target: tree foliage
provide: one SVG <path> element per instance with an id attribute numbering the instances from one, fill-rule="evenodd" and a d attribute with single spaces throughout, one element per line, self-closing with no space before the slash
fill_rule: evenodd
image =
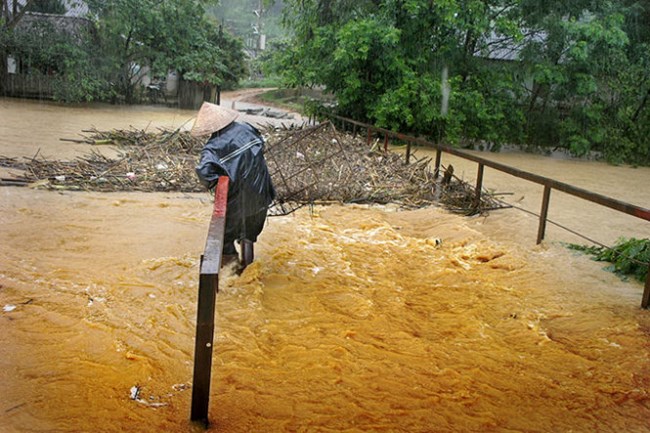
<path id="1" fill-rule="evenodd" d="M 66 29 L 55 26 L 53 21 L 43 20 L 33 20 L 13 27 L 0 29 L 0 58 L 6 66 L 6 56 L 11 54 L 13 58 L 19 60 L 21 72 L 50 78 L 54 99 L 67 102 L 91 101 L 104 98 L 109 90 L 107 84 L 97 72 L 97 64 L 95 57 L 94 38 L 90 27 L 80 26 L 74 29 Z M 50 11 L 42 13 L 53 13 L 62 9 L 53 2 L 30 2 L 25 7 L 29 10 Z M 0 80 L 4 79 L 0 73 Z M 5 66 L 2 72 L 6 73 Z"/>
<path id="2" fill-rule="evenodd" d="M 631 276 L 641 282 L 646 281 L 650 259 L 650 239 L 620 238 L 614 247 L 610 248 L 572 244 L 565 245 L 570 249 L 579 251 L 592 256 L 594 260 L 610 262 L 611 264 L 604 269 L 615 273 L 624 278 Z"/>
<path id="3" fill-rule="evenodd" d="M 650 3 L 631 0 L 579 0 L 571 2 L 539 0 L 447 0 L 434 2 L 426 0 L 286 0 L 284 22 L 292 31 L 292 38 L 267 66 L 272 70 L 283 73 L 288 84 L 296 86 L 323 86 L 337 97 L 340 113 L 383 126 L 405 130 L 453 142 L 478 143 L 497 150 L 503 142 L 562 147 L 579 156 L 596 150 L 612 161 L 650 163 L 650 71 Z"/>
<path id="4" fill-rule="evenodd" d="M 33 0 L 26 5 L 26 10 L 30 12 L 48 13 L 55 14 L 65 14 L 66 10 L 65 6 L 61 0 Z"/>
<path id="5" fill-rule="evenodd" d="M 235 82 L 244 74 L 243 55 L 240 43 L 216 24 L 207 20 L 203 2 L 180 0 L 143 0 L 136 2 L 128 0 L 89 0 L 90 9 L 98 14 L 98 25 L 103 52 L 107 53 L 108 67 L 113 71 L 119 91 L 130 103 L 142 77 L 142 68 L 146 67 L 158 75 L 165 75 L 169 69 L 175 69 L 187 80 L 216 85 Z"/>
<path id="6" fill-rule="evenodd" d="M 121 99 L 129 103 L 136 102 L 144 75 L 165 77 L 169 70 L 175 70 L 186 80 L 215 85 L 234 86 L 246 73 L 242 43 L 206 15 L 205 8 L 209 2 L 200 0 L 85 0 L 91 12 L 88 17 L 92 21 L 89 32 L 80 32 L 58 27 L 45 20 L 32 20 L 38 25 L 28 26 L 20 24 L 26 13 L 38 12 L 55 13 L 65 12 L 65 5 L 59 0 L 30 0 L 23 2 L 2 1 L 0 11 L 0 60 L 6 65 L 7 56 L 11 55 L 27 66 L 24 70 L 56 77 L 55 94 L 56 99 L 76 101 L 112 97 Z M 0 85 L 5 82 L 6 66 L 0 69 Z"/>

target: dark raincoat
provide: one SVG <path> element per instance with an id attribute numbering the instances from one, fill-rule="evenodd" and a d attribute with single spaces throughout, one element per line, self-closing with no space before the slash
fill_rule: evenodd
<path id="1" fill-rule="evenodd" d="M 227 248 L 233 241 L 246 239 L 255 242 L 264 225 L 268 208 L 275 197 L 275 193 L 264 157 L 264 140 L 258 130 L 247 123 L 234 122 L 225 128 L 213 134 L 203 148 L 199 164 L 196 168 L 196 172 L 202 184 L 208 188 L 214 188 L 220 176 L 225 175 L 230 178 L 224 245 L 224 253 L 230 253 Z"/>

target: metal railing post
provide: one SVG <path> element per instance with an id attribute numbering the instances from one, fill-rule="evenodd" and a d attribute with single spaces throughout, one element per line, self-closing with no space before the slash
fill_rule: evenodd
<path id="1" fill-rule="evenodd" d="M 221 176 L 218 181 L 215 193 L 214 207 L 203 256 L 201 257 L 196 330 L 194 358 L 194 368 L 192 388 L 191 420 L 202 422 L 207 428 L 208 422 L 208 411 L 211 375 L 216 294 L 218 293 L 218 276 L 221 265 L 229 180 L 227 176 Z"/>
<path id="2" fill-rule="evenodd" d="M 551 188 L 549 185 L 545 185 L 544 188 L 542 206 L 539 219 L 539 223 L 537 241 L 536 243 L 539 244 L 542 242 L 545 236 L 545 231 L 548 211 L 550 199 Z"/>
<path id="3" fill-rule="evenodd" d="M 477 208 L 480 204 L 481 196 L 482 185 L 483 181 L 484 165 L 480 163 L 479 162 L 478 167 L 477 178 L 475 192 L 475 205 Z"/>
<path id="4" fill-rule="evenodd" d="M 645 309 L 648 309 L 650 305 L 650 265 L 649 265 L 643 294 L 641 307 Z"/>

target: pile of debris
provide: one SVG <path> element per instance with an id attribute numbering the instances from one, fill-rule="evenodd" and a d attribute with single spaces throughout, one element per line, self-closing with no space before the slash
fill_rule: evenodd
<path id="1" fill-rule="evenodd" d="M 76 190 L 109 192 L 114 191 L 175 191 L 198 192 L 203 190 L 194 173 L 194 167 L 202 144 L 186 132 L 163 130 L 156 132 L 148 132 L 141 130 L 118 130 L 106 131 L 88 130 L 90 136 L 80 140 L 63 140 L 96 144 L 114 144 L 119 150 L 118 158 L 113 159 L 96 150 L 70 161 L 51 160 L 36 156 L 30 159 L 19 160 L 15 158 L 0 157 L 0 166 L 24 170 L 23 176 L 8 181 L 22 182 L 44 188 L 53 189 Z"/>
<path id="2" fill-rule="evenodd" d="M 263 132 L 267 142 L 265 154 L 271 175 L 278 194 L 270 214 L 289 214 L 303 205 L 324 202 L 364 203 L 397 203 L 410 209 L 440 203 L 453 210 L 466 214 L 482 212 L 500 206 L 490 194 L 483 193 L 478 201 L 473 187 L 451 175 L 451 170 L 447 171 L 447 176 L 437 176 L 433 173 L 429 159 L 413 159 L 409 164 L 405 164 L 401 155 L 379 149 L 376 142 L 370 149 L 364 138 L 340 132 L 329 121 L 318 125 L 294 129 L 267 127 Z M 161 129 L 156 132 L 137 130 L 98 131 L 94 130 L 83 131 L 88 134 L 81 140 L 64 140 L 94 144 L 112 144 L 118 148 L 118 158 L 110 158 L 95 150 L 72 161 L 49 160 L 37 157 L 24 159 L 0 157 L 0 166 L 23 170 L 22 176 L 0 180 L 0 185 L 28 185 L 51 189 L 95 191 L 165 191 L 198 192 L 205 191 L 194 172 L 204 142 L 191 136 L 186 131 Z"/>

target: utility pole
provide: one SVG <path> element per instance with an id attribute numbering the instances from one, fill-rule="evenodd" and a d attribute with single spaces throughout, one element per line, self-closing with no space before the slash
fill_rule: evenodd
<path id="1" fill-rule="evenodd" d="M 258 0 L 258 8 L 253 11 L 256 16 L 256 24 L 253 25 L 255 36 L 256 42 L 255 50 L 257 56 L 261 50 L 262 52 L 265 48 L 266 36 L 263 31 L 263 21 L 264 7 L 263 0 Z"/>

